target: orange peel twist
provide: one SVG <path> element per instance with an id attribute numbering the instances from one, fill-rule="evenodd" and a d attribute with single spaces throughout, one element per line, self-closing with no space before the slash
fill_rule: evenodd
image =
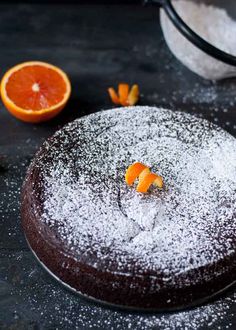
<path id="1" fill-rule="evenodd" d="M 130 88 L 129 84 L 124 83 L 120 83 L 118 86 L 118 94 L 113 87 L 108 88 L 108 92 L 113 103 L 117 105 L 128 106 L 130 106 L 134 105 L 138 102 L 139 98 L 139 88 L 137 84 L 133 85 L 130 90 Z"/>
<path id="2" fill-rule="evenodd" d="M 151 185 L 153 184 L 159 188 L 163 188 L 164 183 L 162 177 L 150 171 L 149 167 L 139 162 L 136 162 L 129 166 L 125 174 L 125 180 L 128 185 L 131 186 L 137 178 L 139 179 L 138 186 L 137 184 L 136 191 L 142 193 L 146 193 Z"/>

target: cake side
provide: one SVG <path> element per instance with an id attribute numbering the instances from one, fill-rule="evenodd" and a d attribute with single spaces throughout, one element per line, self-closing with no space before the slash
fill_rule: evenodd
<path id="1" fill-rule="evenodd" d="M 218 270 L 226 269 L 227 265 L 231 265 L 224 274 L 208 281 L 206 276 L 204 276 L 205 281 L 197 284 L 179 288 L 172 285 L 168 286 L 168 283 L 163 283 L 158 275 L 155 277 L 146 275 L 140 276 L 134 276 L 131 274 L 113 272 L 98 270 L 62 252 L 61 249 L 63 242 L 54 245 L 50 242 L 51 237 L 46 238 L 41 232 L 41 226 L 31 211 L 28 205 L 31 203 L 32 193 L 26 185 L 22 192 L 24 196 L 22 204 L 22 225 L 28 242 L 30 246 L 42 263 L 57 277 L 63 282 L 80 293 L 104 302 L 122 306 L 145 309 L 163 310 L 178 309 L 185 308 L 200 303 L 223 289 L 230 284 L 235 281 L 235 271 L 236 267 L 235 262 L 235 255 L 217 265 L 213 265 L 207 269 L 202 269 L 202 273 L 206 273 L 215 275 Z M 190 273 L 180 276 L 175 281 L 180 283 L 186 281 L 191 282 L 191 278 L 195 275 Z"/>

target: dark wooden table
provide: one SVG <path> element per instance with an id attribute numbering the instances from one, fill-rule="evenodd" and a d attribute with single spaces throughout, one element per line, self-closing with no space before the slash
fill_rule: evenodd
<path id="1" fill-rule="evenodd" d="M 227 292 L 221 300 L 194 310 L 182 313 L 150 315 L 133 314 L 101 307 L 72 294 L 55 282 L 39 265 L 28 248 L 21 229 L 19 209 L 19 192 L 26 169 L 35 152 L 44 140 L 67 122 L 86 114 L 111 107 L 106 89 L 122 81 L 139 84 L 142 93 L 141 104 L 156 105 L 194 113 L 211 120 L 236 136 L 236 80 L 229 80 L 214 84 L 200 78 L 183 67 L 170 53 L 163 39 L 158 19 L 158 12 L 152 8 L 143 8 L 137 5 L 112 6 L 58 5 L 2 4 L 0 10 L 0 76 L 13 65 L 25 60 L 43 60 L 59 66 L 67 72 L 71 80 L 73 89 L 72 96 L 66 109 L 55 119 L 47 123 L 36 125 L 26 124 L 15 119 L 0 104 L 0 298 L 0 329 L 162 329 L 236 329 L 236 306 L 233 290 Z"/>

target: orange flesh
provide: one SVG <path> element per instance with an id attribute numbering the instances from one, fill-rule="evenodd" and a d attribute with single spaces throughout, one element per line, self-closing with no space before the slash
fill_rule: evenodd
<path id="1" fill-rule="evenodd" d="M 50 68 L 37 65 L 30 66 L 26 66 L 22 68 L 17 71 L 12 73 L 7 82 L 5 88 L 8 96 L 14 104 L 23 109 L 28 110 L 35 110 L 35 111 L 49 108 L 57 104 L 63 100 L 64 96 L 67 91 L 67 87 L 65 82 L 61 76 L 54 70 Z"/>
<path id="2" fill-rule="evenodd" d="M 125 180 L 128 185 L 132 185 L 137 177 L 148 167 L 143 164 L 138 162 L 129 166 L 129 167 L 126 172 L 125 176 Z"/>

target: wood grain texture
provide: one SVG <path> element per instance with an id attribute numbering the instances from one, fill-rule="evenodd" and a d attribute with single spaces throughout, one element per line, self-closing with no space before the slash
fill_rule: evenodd
<path id="1" fill-rule="evenodd" d="M 126 329 L 129 325 L 131 329 L 145 329 L 138 323 L 136 313 L 127 320 L 126 312 L 114 312 L 94 305 L 69 293 L 58 284 L 40 267 L 27 247 L 20 225 L 19 204 L 19 192 L 26 169 L 35 152 L 44 140 L 64 124 L 78 117 L 112 106 L 106 90 L 110 86 L 116 86 L 119 82 L 138 83 L 141 91 L 141 104 L 154 105 L 190 112 L 208 119 L 219 125 L 236 136 L 236 80 L 223 81 L 216 84 L 202 79 L 189 71 L 178 62 L 169 51 L 163 39 L 158 19 L 158 12 L 152 8 L 144 8 L 138 5 L 113 6 L 43 5 L 17 4 L 12 5 L 2 4 L 0 8 L 0 76 L 13 65 L 25 60 L 43 60 L 59 66 L 67 72 L 72 82 L 72 96 L 65 110 L 55 120 L 39 125 L 25 124 L 14 119 L 1 104 L 0 109 L 0 248 L 0 329 L 88 329 L 91 324 L 93 329 Z M 202 328 L 216 329 L 217 326 L 235 328 L 235 317 L 231 315 L 236 309 L 234 304 L 225 316 L 210 327 L 205 324 Z M 110 326 L 103 321 L 110 318 Z"/>

